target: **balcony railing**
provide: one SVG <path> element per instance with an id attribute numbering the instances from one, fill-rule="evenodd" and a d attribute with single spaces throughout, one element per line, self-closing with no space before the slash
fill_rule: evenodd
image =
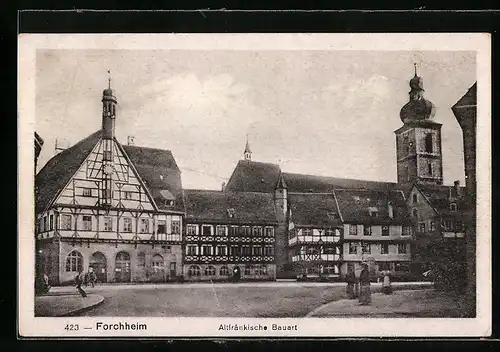
<path id="1" fill-rule="evenodd" d="M 340 255 L 338 254 L 311 254 L 309 255 L 305 254 L 303 255 L 298 255 L 292 256 L 292 262 L 303 261 L 339 261 L 340 259 Z"/>

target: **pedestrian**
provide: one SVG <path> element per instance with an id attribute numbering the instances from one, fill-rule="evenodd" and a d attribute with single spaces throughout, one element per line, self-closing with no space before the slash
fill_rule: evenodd
<path id="1" fill-rule="evenodd" d="M 83 282 L 84 274 L 80 271 L 75 278 L 75 281 L 76 287 L 78 291 L 82 297 L 87 297 L 87 295 L 85 291 L 83 290 L 81 286 Z"/>
<path id="2" fill-rule="evenodd" d="M 386 270 L 382 272 L 383 273 L 382 292 L 385 294 L 391 294 L 392 292 L 392 288 L 390 275 L 390 271 Z"/>
<path id="3" fill-rule="evenodd" d="M 355 289 L 356 281 L 356 276 L 354 270 L 351 270 L 347 273 L 346 277 L 347 285 L 347 290 L 346 288 L 348 298 L 351 299 L 355 299 L 356 297 Z"/>
<path id="4" fill-rule="evenodd" d="M 368 268 L 368 263 L 364 262 L 360 265 L 362 265 L 362 271 L 361 271 L 359 280 L 360 282 L 360 288 L 359 301 L 361 305 L 368 305 L 372 302 L 371 301 L 370 276 Z"/>
<path id="5" fill-rule="evenodd" d="M 95 273 L 92 269 L 92 271 L 90 271 L 89 276 L 89 280 L 92 287 L 93 289 L 95 286 L 95 282 L 96 284 L 97 278 Z"/>

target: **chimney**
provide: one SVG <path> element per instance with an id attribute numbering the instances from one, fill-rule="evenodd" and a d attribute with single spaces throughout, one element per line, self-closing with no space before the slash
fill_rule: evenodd
<path id="1" fill-rule="evenodd" d="M 460 188 L 460 182 L 461 181 L 458 180 L 454 181 L 454 188 L 457 196 L 461 195 L 460 194 L 461 189 Z"/>
<path id="2" fill-rule="evenodd" d="M 224 182 L 222 182 L 221 189 L 221 191 L 224 191 L 226 186 L 226 183 Z"/>
<path id="3" fill-rule="evenodd" d="M 67 148 L 67 144 L 69 143 L 64 142 L 64 144 L 61 140 L 57 139 L 55 141 L 55 153 L 56 155 Z"/>

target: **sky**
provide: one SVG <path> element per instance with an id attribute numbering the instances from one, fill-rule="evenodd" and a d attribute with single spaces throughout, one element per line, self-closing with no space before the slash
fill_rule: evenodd
<path id="1" fill-rule="evenodd" d="M 252 149 L 252 160 L 279 164 L 283 171 L 327 176 L 396 182 L 396 156 L 394 131 L 402 126 L 398 111 L 408 101 L 409 80 L 414 76 L 414 62 L 424 83 L 425 97 L 436 105 L 435 121 L 442 124 L 443 175 L 445 185 L 457 180 L 464 184 L 462 132 L 450 108 L 476 80 L 476 53 L 468 51 L 322 51 L 137 50 L 73 50 L 45 49 L 36 51 L 36 130 L 45 141 L 38 163 L 38 171 L 55 153 L 55 141 L 70 146 L 101 128 L 102 92 L 108 85 L 108 70 L 111 70 L 111 85 L 118 100 L 116 127 L 116 136 L 122 144 L 127 144 L 127 136 L 135 136 L 135 145 L 171 150 L 181 170 L 183 188 L 220 189 L 222 183 L 227 181 L 238 161 L 242 159 L 247 135 Z"/>

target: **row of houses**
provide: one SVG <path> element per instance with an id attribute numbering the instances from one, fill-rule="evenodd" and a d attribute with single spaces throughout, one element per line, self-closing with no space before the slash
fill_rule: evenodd
<path id="1" fill-rule="evenodd" d="M 78 272 L 94 271 L 101 282 L 134 282 L 184 280 L 192 281 L 215 280 L 273 280 L 286 277 L 340 280 L 350 271 L 358 269 L 362 261 L 368 262 L 373 276 L 382 270 L 391 270 L 397 275 L 408 276 L 427 269 L 429 257 L 425 252 L 435 238 L 461 244 L 464 238 L 464 226 L 461 207 L 464 190 L 457 182 L 452 186 L 442 186 L 440 125 L 414 112 L 428 110 L 404 108 L 404 126 L 396 132 L 398 155 L 398 183 L 357 180 L 282 172 L 279 165 L 253 161 L 248 140 L 243 159 L 238 162 L 227 184 L 221 191 L 188 189 L 182 187 L 180 170 L 171 151 L 121 144 L 115 137 L 116 108 L 117 100 L 109 87 L 103 91 L 103 109 L 101 129 L 54 156 L 36 175 L 35 203 L 36 221 L 35 228 L 37 273 L 47 273 L 52 284 L 63 284 L 72 281 Z M 419 89 L 422 79 L 411 80 L 412 90 Z M 429 159 L 434 166 L 427 168 L 418 166 Z"/>

